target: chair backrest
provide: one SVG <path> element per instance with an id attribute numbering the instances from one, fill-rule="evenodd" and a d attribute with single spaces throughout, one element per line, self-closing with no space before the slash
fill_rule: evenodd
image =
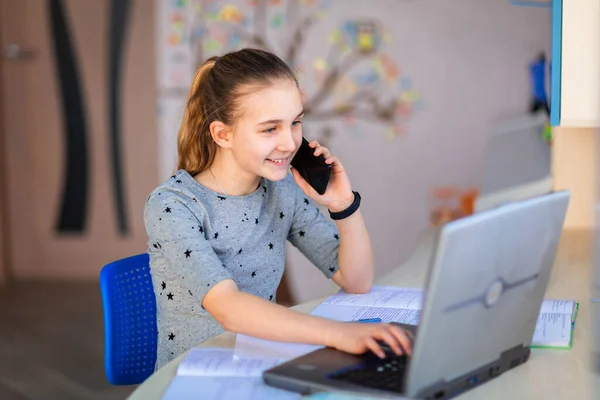
<path id="1" fill-rule="evenodd" d="M 100 283 L 103 302 L 105 341 L 105 369 L 107 377 L 110 383 L 116 385 L 128 385 L 141 383 L 154 372 L 157 355 L 156 301 L 149 268 L 149 254 L 140 254 L 115 261 L 103 267 L 100 274 Z"/>

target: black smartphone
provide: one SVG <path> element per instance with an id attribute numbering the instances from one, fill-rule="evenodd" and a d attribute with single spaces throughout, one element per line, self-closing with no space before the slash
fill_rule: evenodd
<path id="1" fill-rule="evenodd" d="M 303 137 L 300 147 L 291 162 L 291 166 L 297 170 L 300 174 L 320 195 L 324 194 L 327 188 L 331 173 L 332 166 L 326 163 L 325 159 L 322 155 L 316 156 L 314 154 L 315 149 L 311 148 L 308 141 Z"/>

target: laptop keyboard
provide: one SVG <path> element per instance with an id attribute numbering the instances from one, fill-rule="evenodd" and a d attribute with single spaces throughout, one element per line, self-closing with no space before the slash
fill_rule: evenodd
<path id="1" fill-rule="evenodd" d="M 387 359 L 380 359 L 373 355 L 368 355 L 360 364 L 335 372 L 328 377 L 331 379 L 344 381 L 361 386 L 396 392 L 403 392 L 404 377 L 408 359 L 406 356 L 388 355 Z"/>

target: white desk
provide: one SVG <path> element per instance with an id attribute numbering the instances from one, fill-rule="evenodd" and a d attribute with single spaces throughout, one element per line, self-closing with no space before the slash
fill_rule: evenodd
<path id="1" fill-rule="evenodd" d="M 573 348 L 569 350 L 550 350 L 534 349 L 528 362 L 475 389 L 463 394 L 459 399 L 593 399 L 600 395 L 600 377 L 593 371 L 592 356 L 592 307 L 600 307 L 600 304 L 588 302 L 592 296 L 592 239 L 590 231 L 566 231 L 562 238 L 546 296 L 548 298 L 574 298 L 581 303 L 574 333 Z M 422 287 L 434 242 L 434 235 L 428 232 L 422 238 L 412 257 L 400 267 L 375 282 L 379 285 L 413 287 Z M 134 400 L 160 399 L 174 376 L 178 365 L 185 355 L 183 354 L 166 365 L 150 377 L 133 392 L 129 399 Z M 227 332 L 202 344 L 202 346 L 232 348 L 235 344 L 235 335 Z M 318 299 L 293 308 L 308 313 L 324 299 Z"/>

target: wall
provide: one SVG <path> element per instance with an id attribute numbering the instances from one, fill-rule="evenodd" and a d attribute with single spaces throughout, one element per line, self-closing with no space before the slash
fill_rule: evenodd
<path id="1" fill-rule="evenodd" d="M 598 143 L 597 136 L 599 132 L 598 128 L 553 128 L 553 145 L 552 149 L 554 184 L 556 190 L 566 189 L 571 191 L 571 198 L 565 222 L 565 228 L 582 229 L 590 229 L 595 226 L 594 205 L 597 201 L 598 175 Z"/>
<path id="2" fill-rule="evenodd" d="M 344 133 L 344 127 L 338 125 L 339 134 L 331 140 L 331 146 L 344 162 L 355 188 L 363 194 L 363 213 L 370 231 L 375 253 L 377 274 L 381 275 L 396 267 L 409 257 L 417 244 L 420 233 L 427 226 L 431 204 L 430 192 L 433 187 L 446 185 L 468 188 L 480 183 L 483 148 L 492 122 L 527 112 L 529 97 L 528 65 L 538 52 L 550 49 L 550 17 L 546 10 L 511 7 L 508 2 L 496 1 L 461 0 L 449 2 L 437 1 L 420 1 L 412 2 L 382 1 L 377 17 L 391 29 L 393 40 L 389 50 L 404 71 L 409 74 L 424 103 L 423 110 L 416 113 L 403 135 L 394 140 L 387 140 L 379 125 L 367 123 L 362 125 L 360 137 L 351 137 Z M 295 282 L 293 288 L 298 300 L 302 301 L 322 295 L 331 288 L 298 253 L 290 255 L 290 282 Z M 340 5 L 333 14 L 343 17 L 374 14 L 372 9 L 366 2 L 353 2 L 345 6 Z M 313 37 L 310 43 L 318 43 L 318 37 Z"/>
<path id="3" fill-rule="evenodd" d="M 206 34 L 201 46 L 196 48 L 180 36 L 176 45 L 166 41 L 195 16 L 185 14 L 180 25 L 172 24 L 172 14 L 158 15 L 158 37 L 159 85 L 166 94 L 159 100 L 159 177 L 165 180 L 174 168 L 176 131 L 186 91 L 185 77 L 191 75 L 197 63 L 212 55 L 257 43 L 254 39 L 258 35 L 265 39 L 268 47 L 283 57 L 294 43 L 294 31 L 298 25 L 304 42 L 298 46 L 293 66 L 298 70 L 302 89 L 310 100 L 315 98 L 328 74 L 341 65 L 347 52 L 335 50 L 341 36 L 347 36 L 349 22 L 373 23 L 381 33 L 376 55 L 341 71 L 349 78 L 338 80 L 338 87 L 323 105 L 339 118 L 324 118 L 317 113 L 307 116 L 303 125 L 305 137 L 321 139 L 340 157 L 349 173 L 354 189 L 360 191 L 363 199 L 362 211 L 371 234 L 378 276 L 388 272 L 410 256 L 423 229 L 427 227 L 433 202 L 431 191 L 443 185 L 466 190 L 480 183 L 483 150 L 487 133 L 494 122 L 527 113 L 530 98 L 529 63 L 541 52 L 550 53 L 550 15 L 547 9 L 514 7 L 507 1 L 458 0 L 416 1 L 378 0 L 376 9 L 371 2 L 357 0 L 333 1 L 315 1 L 286 13 L 289 2 L 284 1 L 262 13 L 244 1 L 199 2 L 205 6 L 198 30 Z M 384 77 L 368 88 L 373 98 L 362 103 L 382 111 L 390 97 L 397 96 L 406 101 L 395 113 L 401 122 L 393 127 L 379 115 L 362 108 L 346 115 L 338 102 L 356 93 L 357 78 L 369 80 L 369 67 L 379 63 L 391 65 L 402 78 L 391 82 Z M 287 273 L 296 301 L 304 301 L 325 294 L 335 288 L 290 245 Z M 322 9 L 305 27 L 297 23 L 321 5 Z M 231 22 L 250 33 L 238 37 L 226 27 Z M 156 0 L 158 10 L 173 2 Z M 165 65 L 171 63 L 172 75 L 164 74 Z M 271 22 L 262 25 L 256 18 Z M 172 82 L 172 77 L 178 77 L 179 83 Z"/>
<path id="4" fill-rule="evenodd" d="M 304 68 L 303 89 L 309 95 L 318 90 L 318 77 L 314 69 L 315 61 L 328 57 L 330 33 L 346 21 L 373 17 L 385 28 L 389 37 L 382 46 L 382 52 L 398 66 L 420 100 L 402 126 L 403 132 L 390 134 L 389 127 L 379 121 L 359 120 L 349 124 L 347 119 L 308 119 L 305 125 L 306 136 L 323 138 L 347 167 L 355 189 L 361 192 L 363 199 L 362 209 L 373 240 L 378 274 L 385 273 L 407 258 L 415 247 L 420 233 L 428 224 L 431 188 L 444 185 L 470 187 L 478 184 L 485 136 L 492 122 L 525 112 L 529 99 L 528 63 L 542 50 L 549 50 L 550 17 L 546 10 L 511 7 L 507 1 L 483 2 L 479 0 L 415 1 L 379 0 L 377 10 L 364 0 L 330 1 L 325 15 L 305 31 L 305 45 L 298 51 Z M 91 227 L 85 236 L 62 238 L 56 255 L 56 242 L 43 242 L 36 262 L 26 263 L 26 269 L 16 273 L 25 276 L 96 277 L 101 262 L 145 250 L 145 235 L 141 213 L 146 195 L 170 171 L 174 148 L 162 144 L 175 142 L 163 134 L 155 141 L 156 126 L 165 120 L 154 120 L 156 92 L 156 22 L 161 16 L 155 15 L 153 3 L 132 2 L 130 28 L 124 57 L 123 122 L 128 207 L 131 217 L 133 235 L 125 240 L 117 235 L 114 221 L 107 160 L 106 91 L 106 38 L 108 1 L 65 1 L 72 23 L 75 44 L 81 53 L 81 73 L 90 107 L 91 140 L 94 151 Z M 36 175 L 36 193 L 57 195 L 59 186 L 61 146 L 56 99 L 40 110 L 31 123 L 36 130 L 46 134 L 45 139 L 37 141 L 32 156 L 39 168 L 51 171 L 50 180 Z M 288 274 L 298 301 L 309 299 L 333 289 L 301 255 L 290 248 Z M 44 234 L 51 228 L 56 202 L 35 210 L 35 227 Z M 50 70 L 44 70 L 41 85 L 51 93 L 57 91 Z M 289 38 L 290 31 L 284 26 L 283 36 L 275 32 L 270 37 L 279 49 Z M 47 32 L 44 19 L 37 27 L 36 34 Z M 44 264 L 48 258 L 55 258 L 56 270 Z M 176 131 L 178 121 L 177 117 L 168 124 L 171 131 Z M 248 8 L 247 2 L 238 1 L 239 9 Z M 322 135 L 325 128 L 334 131 L 331 136 Z M 27 247 L 20 247 L 19 254 L 28 252 Z M 36 94 L 40 87 L 32 87 L 30 92 Z M 230 3 L 216 1 L 220 7 Z M 163 151 L 155 157 L 157 147 Z M 41 49 L 50 48 L 46 41 Z"/>

